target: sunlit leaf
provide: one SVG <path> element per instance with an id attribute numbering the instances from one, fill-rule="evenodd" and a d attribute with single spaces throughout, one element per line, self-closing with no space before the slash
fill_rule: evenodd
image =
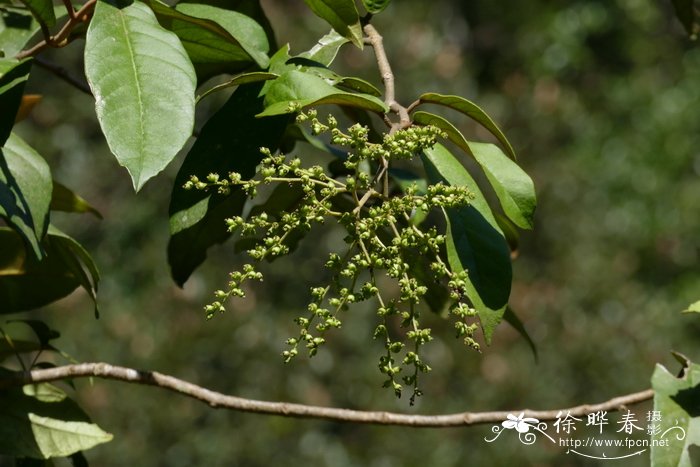
<path id="1" fill-rule="evenodd" d="M 299 56 L 318 62 L 328 67 L 332 63 L 341 47 L 350 41 L 348 39 L 342 36 L 334 30 L 323 36 L 309 51 L 300 54 Z"/>
<path id="2" fill-rule="evenodd" d="M 20 388 L 0 391 L 0 454 L 11 456 L 47 459 L 51 457 L 64 457 L 112 440 L 112 435 L 104 431 L 90 420 L 83 410 L 57 387 L 46 383 L 37 385 L 31 385 Z"/>
<path id="3" fill-rule="evenodd" d="M 225 176 L 232 171 L 241 173 L 244 178 L 252 176 L 262 157 L 260 150 L 261 145 L 276 150 L 288 121 L 288 117 L 256 118 L 255 114 L 262 110 L 262 99 L 259 95 L 262 83 L 240 85 L 222 108 L 207 121 L 181 167 L 175 181 L 169 209 L 171 238 L 168 247 L 168 260 L 173 278 L 179 285 L 183 285 L 194 269 L 205 260 L 208 248 L 224 241 L 230 236 L 224 224 L 226 218 L 240 214 L 247 197 L 238 189 L 227 196 L 209 192 L 182 189 L 183 184 L 194 174 L 204 180 L 211 171 Z"/>
<path id="4" fill-rule="evenodd" d="M 533 218 L 536 205 L 536 195 L 533 181 L 514 161 L 506 156 L 497 145 L 467 141 L 461 132 L 448 121 L 439 116 L 418 110 L 413 116 L 414 121 L 419 124 L 436 126 L 446 132 L 449 139 L 474 158 L 484 171 L 489 182 L 492 186 L 506 215 L 520 228 L 529 229 L 533 227 Z"/>
<path id="5" fill-rule="evenodd" d="M 652 441 L 656 440 L 656 443 L 651 443 L 651 467 L 661 467 L 672 466 L 691 467 L 697 465 L 700 460 L 693 446 L 700 445 L 700 386 L 700 366 L 693 363 L 688 362 L 680 377 L 676 377 L 664 367 L 657 364 L 651 380 L 654 393 L 654 410 L 662 415 L 661 432 L 652 436 Z"/>
<path id="6" fill-rule="evenodd" d="M 191 135 L 194 121 L 194 94 L 196 79 L 192 64 L 177 36 L 161 27 L 152 11 L 141 2 L 135 2 L 121 10 L 103 1 L 98 1 L 88 30 L 85 48 L 85 61 L 86 75 L 96 101 L 97 116 L 110 148 L 120 162 L 130 173 L 134 187 L 138 191 L 146 181 L 161 171 L 174 157 Z"/>
<path id="7" fill-rule="evenodd" d="M 13 57 L 28 45 L 31 40 L 39 34 L 41 29 L 39 24 L 29 11 L 24 8 L 19 8 L 6 4 L 0 11 L 0 57 L 4 53 L 4 57 Z M 67 12 L 63 4 L 54 6 L 53 11 L 54 16 L 58 19 L 67 16 Z"/>
<path id="8" fill-rule="evenodd" d="M 385 113 L 389 110 L 382 101 L 374 96 L 366 94 L 356 94 L 340 90 L 327 83 L 322 77 L 296 70 L 292 70 L 284 73 L 270 84 L 265 97 L 266 109 L 259 116 L 277 115 L 292 112 L 297 108 L 327 104 L 335 104 L 346 106 L 357 107 L 379 113 Z"/>
<path id="9" fill-rule="evenodd" d="M 265 72 L 251 72 L 238 75 L 225 82 L 215 86 L 207 90 L 196 98 L 199 103 L 204 97 L 227 88 L 245 84 L 276 79 L 278 75 L 273 73 Z"/>
<path id="10" fill-rule="evenodd" d="M 490 342 L 493 332 L 504 314 L 510 293 L 512 274 L 509 248 L 501 231 L 485 199 L 471 176 L 453 155 L 443 145 L 437 144 L 432 148 L 424 151 L 423 161 L 429 181 L 433 183 L 441 182 L 454 186 L 466 186 L 475 196 L 469 207 L 446 209 L 447 231 L 446 247 L 448 263 L 454 272 L 466 270 L 469 276 L 468 287 L 468 297 L 479 314 L 486 341 Z"/>
<path id="11" fill-rule="evenodd" d="M 445 95 L 434 93 L 425 93 L 420 98 L 420 103 L 430 103 L 442 105 L 458 111 L 468 116 L 479 123 L 492 133 L 503 145 L 508 155 L 515 160 L 516 158 L 515 152 L 504 134 L 491 118 L 476 104 L 466 99 L 459 96 L 449 95 Z"/>
<path id="12" fill-rule="evenodd" d="M 338 33 L 352 42 L 361 49 L 363 45 L 362 39 L 363 35 L 358 12 L 354 0 L 304 0 L 315 14 L 328 22 L 333 28 Z"/>
<path id="13" fill-rule="evenodd" d="M 373 14 L 377 14 L 384 10 L 389 4 L 392 0 L 362 0 L 363 5 L 368 12 Z"/>
<path id="14" fill-rule="evenodd" d="M 43 255 L 43 250 L 40 243 L 45 234 L 48 227 L 48 219 L 52 188 L 51 175 L 47 164 L 42 157 L 38 154 L 17 135 L 11 134 L 4 147 L 0 149 L 0 216 L 6 219 L 10 225 L 16 229 L 27 242 L 36 257 L 40 259 Z"/>
<path id="15" fill-rule="evenodd" d="M 700 300 L 696 302 L 692 303 L 687 309 L 682 312 L 684 313 L 700 313 Z"/>

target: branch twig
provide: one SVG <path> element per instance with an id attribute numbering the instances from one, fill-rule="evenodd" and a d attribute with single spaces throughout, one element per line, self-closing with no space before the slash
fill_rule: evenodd
<path id="1" fill-rule="evenodd" d="M 69 84 L 81 91 L 89 95 L 93 95 L 87 83 L 78 79 L 72 75 L 64 68 L 53 63 L 44 60 L 36 56 L 33 63 L 49 71 Z"/>
<path id="2" fill-rule="evenodd" d="M 159 387 L 196 399 L 213 407 L 255 413 L 291 417 L 312 418 L 346 422 L 383 425 L 398 425 L 414 427 L 452 427 L 494 423 L 499 423 L 505 420 L 509 414 L 519 414 L 524 411 L 525 417 L 533 417 L 541 421 L 554 420 L 563 413 L 569 412 L 572 416 L 580 416 L 599 411 L 615 411 L 651 399 L 654 393 L 651 389 L 614 398 L 600 404 L 586 404 L 568 408 L 551 410 L 525 410 L 482 412 L 469 412 L 441 415 L 415 415 L 376 411 L 364 411 L 314 406 L 289 403 L 260 401 L 222 394 L 173 377 L 156 372 L 150 372 L 115 366 L 105 363 L 84 363 L 46 369 L 18 372 L 0 379 L 0 389 L 28 384 L 87 377 L 96 377 Z"/>

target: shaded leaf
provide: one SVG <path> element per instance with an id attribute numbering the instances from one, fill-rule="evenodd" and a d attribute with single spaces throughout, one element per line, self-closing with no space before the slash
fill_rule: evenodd
<path id="1" fill-rule="evenodd" d="M 304 57 L 329 67 L 337 55 L 340 48 L 345 44 L 349 42 L 347 38 L 340 35 L 335 31 L 333 30 L 322 37 L 309 51 L 301 53 L 298 57 Z"/>
<path id="2" fill-rule="evenodd" d="M 151 10 L 141 2 L 135 2 L 121 10 L 103 1 L 98 1 L 88 30 L 85 48 L 85 63 L 86 75 L 96 101 L 97 116 L 110 148 L 119 161 L 130 173 L 134 187 L 138 191 L 148 179 L 160 172 L 175 156 L 191 135 L 194 121 L 194 93 L 196 82 L 195 72 L 186 52 L 176 35 L 160 26 Z"/>
<path id="3" fill-rule="evenodd" d="M 256 118 L 255 114 L 262 110 L 262 99 L 259 95 L 263 83 L 240 85 L 222 108 L 207 121 L 177 174 L 169 207 L 171 236 L 168 246 L 168 260 L 174 281 L 182 286 L 196 267 L 204 261 L 207 249 L 213 245 L 224 241 L 230 236 L 225 226 L 224 219 L 240 214 L 247 197 L 241 190 L 234 190 L 227 196 L 209 192 L 182 189 L 183 184 L 194 174 L 204 180 L 209 173 L 216 172 L 224 176 L 232 171 L 241 173 L 244 178 L 252 177 L 262 157 L 259 148 L 265 146 L 274 151 L 278 145 L 288 121 L 288 117 Z"/>
<path id="4" fill-rule="evenodd" d="M 0 362 L 17 354 L 41 351 L 44 350 L 54 350 L 50 347 L 48 348 L 43 346 L 37 342 L 12 339 L 11 343 L 2 337 L 0 337 Z"/>
<path id="5" fill-rule="evenodd" d="M 700 313 L 700 301 L 697 301 L 690 305 L 687 309 L 682 312 L 684 313 Z"/>
<path id="6" fill-rule="evenodd" d="M 7 322 L 17 322 L 22 323 L 30 327 L 36 336 L 42 349 L 48 346 L 50 341 L 60 337 L 60 333 L 57 331 L 50 328 L 45 322 L 38 320 L 24 319 L 26 320 L 11 320 Z"/>
<path id="7" fill-rule="evenodd" d="M 0 113 L 0 147 L 4 145 L 10 135 L 22 102 L 22 98 L 26 82 L 28 79 L 31 68 L 32 60 L 28 59 L 21 61 L 13 59 L 0 59 L 0 109 L 3 109 Z"/>
<path id="8" fill-rule="evenodd" d="M 296 70 L 292 70 L 284 73 L 270 84 L 265 97 L 266 108 L 259 116 L 277 115 L 292 112 L 297 108 L 326 104 L 336 104 L 344 106 L 358 107 L 378 113 L 385 113 L 389 110 L 382 101 L 374 96 L 366 94 L 354 94 L 340 90 L 327 83 L 324 79 L 309 73 Z"/>
<path id="9" fill-rule="evenodd" d="M 695 40 L 700 32 L 700 5 L 696 4 L 696 0 L 671 0 L 677 17 L 693 40 Z"/>
<path id="10" fill-rule="evenodd" d="M 32 256 L 27 255 L 18 234 L 9 228 L 0 228 L 0 243 L 3 247 L 0 257 L 0 301 L 3 305 L 0 310 L 0 314 L 24 311 L 40 307 L 64 297 L 82 285 L 94 300 L 99 279 L 99 274 L 91 258 L 77 242 L 52 228 L 44 239 L 43 245 L 47 254 L 41 261 Z"/>
<path id="11" fill-rule="evenodd" d="M 56 17 L 54 13 L 54 8 L 52 0 L 21 0 L 30 10 L 35 17 L 42 23 L 49 27 L 49 28 L 54 26 L 56 22 Z"/>
<path id="12" fill-rule="evenodd" d="M 18 457 L 47 458 L 68 456 L 72 454 L 112 440 L 112 435 L 104 431 L 91 421 L 82 409 L 58 388 L 47 383 L 36 385 L 30 385 L 20 388 L 0 391 L 0 454 Z"/>
<path id="13" fill-rule="evenodd" d="M 656 467 L 676 466 L 689 467 L 697 464 L 697 458 L 693 463 L 690 450 L 691 446 L 700 444 L 700 377 L 700 366 L 689 362 L 679 377 L 674 376 L 664 367 L 657 364 L 651 380 L 654 393 L 654 410 L 663 415 L 660 433 L 652 436 L 652 440 L 658 443 L 651 443 L 651 466 Z M 660 446 L 659 440 L 665 440 Z"/>
<path id="14" fill-rule="evenodd" d="M 503 316 L 504 321 L 510 324 L 520 335 L 525 340 L 532 351 L 535 361 L 538 361 L 538 355 L 537 348 L 534 342 L 524 326 L 524 325 L 520 319 L 515 313 L 510 306 L 507 306 Z"/>
<path id="15" fill-rule="evenodd" d="M 510 292 L 512 276 L 509 247 L 483 195 L 470 175 L 454 156 L 442 145 L 436 144 L 433 148 L 426 150 L 422 158 L 430 183 L 442 182 L 454 186 L 465 186 L 476 195 L 469 207 L 446 209 L 447 232 L 446 247 L 448 262 L 452 271 L 457 272 L 466 270 L 469 276 L 468 287 L 468 297 L 479 315 L 486 342 L 490 343 L 493 332 L 504 314 Z"/>
<path id="16" fill-rule="evenodd" d="M 337 86 L 343 88 L 371 95 L 377 97 L 381 97 L 382 93 L 378 88 L 369 82 L 359 78 L 355 77 L 342 77 L 340 81 L 337 84 Z"/>
<path id="17" fill-rule="evenodd" d="M 62 184 L 53 180 L 53 188 L 50 206 L 51 210 L 67 212 L 82 213 L 91 213 L 100 219 L 104 219 L 101 213 L 84 199 L 72 191 Z"/>
<path id="18" fill-rule="evenodd" d="M 468 116 L 482 125 L 490 132 L 502 143 L 510 157 L 515 160 L 516 158 L 515 152 L 510 143 L 500 129 L 490 117 L 476 104 L 466 99 L 459 96 L 449 95 L 445 95 L 434 93 L 425 93 L 420 98 L 421 103 L 430 103 L 442 105 L 458 111 Z"/>
<path id="19" fill-rule="evenodd" d="M 493 188 L 506 215 L 519 227 L 525 229 L 532 229 L 534 221 L 533 217 L 536 206 L 536 195 L 533 181 L 516 163 L 505 155 L 497 145 L 467 141 L 459 130 L 444 118 L 426 112 L 418 111 L 413 116 L 415 122 L 424 125 L 434 125 L 447 133 L 449 139 L 474 158 L 484 171 L 488 180 Z"/>
<path id="20" fill-rule="evenodd" d="M 354 0 L 304 0 L 315 14 L 329 23 L 335 31 L 352 42 L 359 48 L 363 48 L 363 34 L 357 9 Z"/>
<path id="21" fill-rule="evenodd" d="M 215 92 L 228 88 L 245 84 L 276 79 L 278 75 L 273 73 L 265 72 L 248 72 L 250 73 L 245 73 L 235 76 L 228 81 L 215 86 L 207 90 L 196 98 L 198 103 L 200 101 L 205 97 Z"/>
<path id="22" fill-rule="evenodd" d="M 17 135 L 11 134 L 4 147 L 0 149 L 0 216 L 6 219 L 10 226 L 14 227 L 22 236 L 28 244 L 36 257 L 41 258 L 44 254 L 40 243 L 45 234 L 48 227 L 48 219 L 52 188 L 52 183 L 49 167 L 42 157 L 38 154 Z"/>
<path id="23" fill-rule="evenodd" d="M 384 10 L 389 4 L 392 0 L 362 0 L 363 5 L 368 12 L 372 14 L 377 14 Z"/>

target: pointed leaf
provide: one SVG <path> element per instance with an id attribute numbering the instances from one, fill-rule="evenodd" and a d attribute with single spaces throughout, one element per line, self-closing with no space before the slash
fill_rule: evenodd
<path id="1" fill-rule="evenodd" d="M 4 145 L 11 132 L 13 126 L 15 122 L 17 114 L 21 104 L 25 85 L 30 73 L 32 60 L 28 59 L 21 61 L 13 59 L 0 59 L 0 108 L 3 112 L 0 112 L 0 148 Z"/>
<path id="2" fill-rule="evenodd" d="M 536 195 L 533 181 L 515 162 L 507 157 L 498 146 L 492 144 L 472 142 L 466 140 L 461 132 L 448 121 L 442 117 L 418 110 L 413 116 L 414 122 L 424 125 L 434 125 L 447 133 L 449 139 L 474 158 L 484 171 L 497 196 L 506 215 L 520 228 L 529 229 L 533 227 L 533 218 L 536 205 Z"/>
<path id="3" fill-rule="evenodd" d="M 652 377 L 652 388 L 654 392 L 654 410 L 662 415 L 661 432 L 651 438 L 658 443 L 651 443 L 651 466 L 656 467 L 674 466 L 689 467 L 698 464 L 698 460 L 693 453 L 693 446 L 700 445 L 700 413 L 698 409 L 700 405 L 700 366 L 690 363 L 683 370 L 682 376 L 677 377 L 672 374 L 664 367 L 657 364 Z"/>
<path id="4" fill-rule="evenodd" d="M 446 241 L 447 258 L 451 269 L 456 272 L 466 270 L 469 276 L 468 287 L 468 297 L 479 314 L 486 341 L 490 342 L 493 332 L 504 314 L 510 292 L 512 276 L 509 247 L 485 199 L 470 175 L 454 156 L 442 145 L 436 144 L 433 148 L 426 150 L 422 158 L 430 183 L 442 182 L 454 186 L 466 186 L 476 195 L 469 207 L 446 209 L 447 230 Z"/>
<path id="5" fill-rule="evenodd" d="M 321 77 L 298 70 L 292 70 L 284 73 L 270 84 L 265 97 L 266 109 L 259 116 L 277 115 L 292 112 L 297 108 L 327 104 L 335 104 L 366 109 L 378 113 L 388 113 L 388 107 L 379 99 L 374 96 L 366 94 L 354 94 L 340 90 L 330 85 Z"/>
<path id="6" fill-rule="evenodd" d="M 161 27 L 150 9 L 141 2 L 135 2 L 121 10 L 103 1 L 98 1 L 87 34 L 85 49 L 86 75 L 96 100 L 97 116 L 110 148 L 121 165 L 125 166 L 131 175 L 134 187 L 138 191 L 148 179 L 160 172 L 175 156 L 191 135 L 194 121 L 194 94 L 196 79 L 192 64 L 177 36 Z"/>
<path id="7" fill-rule="evenodd" d="M 11 134 L 4 147 L 0 149 L 0 216 L 6 219 L 10 225 L 18 231 L 31 247 L 36 257 L 41 258 L 44 254 L 40 243 L 46 232 L 48 225 L 49 204 L 51 199 L 52 183 L 49 168 L 44 159 L 40 156 L 17 135 Z"/>
<path id="8" fill-rule="evenodd" d="M 697 301 L 690 305 L 687 309 L 682 312 L 684 313 L 700 313 L 700 301 Z"/>
<path id="9" fill-rule="evenodd" d="M 524 325 L 520 319 L 515 313 L 510 306 L 507 306 L 503 318 L 509 324 L 519 333 L 521 337 L 525 339 L 532 352 L 536 362 L 538 359 L 538 355 L 537 348 L 534 342 L 524 326 Z"/>
<path id="10" fill-rule="evenodd" d="M 80 213 L 91 213 L 100 219 L 104 219 L 98 210 L 91 205 L 84 199 L 69 189 L 64 185 L 54 180 L 53 183 L 53 188 L 50 209 L 57 211 Z"/>
<path id="11" fill-rule="evenodd" d="M 52 0 L 21 0 L 30 10 L 35 17 L 41 22 L 50 28 L 54 26 L 56 22 L 56 17 L 54 13 L 54 8 Z"/>
<path id="12" fill-rule="evenodd" d="M 363 35 L 358 12 L 354 0 L 304 0 L 315 14 L 328 22 L 337 33 L 354 43 L 357 47 L 362 48 L 363 44 Z"/>
<path id="13" fill-rule="evenodd" d="M 169 208 L 171 237 L 168 247 L 168 259 L 173 279 L 182 286 L 195 268 L 205 260 L 207 249 L 212 245 L 224 242 L 229 236 L 223 219 L 240 214 L 247 197 L 239 190 L 235 190 L 228 196 L 201 191 L 181 189 L 183 185 L 193 174 L 204 180 L 209 173 L 214 172 L 225 175 L 232 171 L 241 173 L 244 178 L 252 176 L 262 157 L 259 149 L 262 145 L 275 151 L 288 122 L 288 117 L 255 118 L 255 114 L 262 109 L 262 99 L 259 95 L 263 83 L 240 85 L 226 103 L 203 127 L 198 138 L 188 154 L 176 178 Z"/>
<path id="14" fill-rule="evenodd" d="M 516 158 L 515 152 L 510 143 L 500 129 L 490 117 L 476 104 L 466 99 L 459 96 L 449 95 L 445 95 L 434 93 L 425 93 L 420 98 L 421 103 L 430 103 L 442 105 L 458 111 L 468 116 L 479 123 L 492 133 L 503 145 L 510 157 L 515 160 Z"/>
<path id="15" fill-rule="evenodd" d="M 266 72 L 251 72 L 249 73 L 245 73 L 235 76 L 228 81 L 215 86 L 207 90 L 196 98 L 198 103 L 205 97 L 213 93 L 227 88 L 249 83 L 272 80 L 278 78 L 277 74 Z"/>
<path id="16" fill-rule="evenodd" d="M 89 418 L 76 403 L 67 397 L 64 392 L 55 386 L 46 383 L 26 386 L 22 389 L 13 389 L 0 391 L 0 454 L 18 457 L 28 457 L 44 459 L 67 456 L 111 440 L 112 436 L 91 422 Z"/>
<path id="17" fill-rule="evenodd" d="M 337 54 L 340 48 L 350 41 L 333 30 L 322 37 L 317 43 L 317 44 L 308 51 L 301 54 L 299 56 L 318 62 L 326 66 L 330 66 Z"/>

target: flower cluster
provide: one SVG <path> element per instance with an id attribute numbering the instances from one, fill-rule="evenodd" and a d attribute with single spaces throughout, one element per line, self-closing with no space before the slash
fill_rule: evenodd
<path id="1" fill-rule="evenodd" d="M 380 143 L 370 142 L 368 128 L 355 124 L 342 133 L 332 115 L 324 124 L 319 121 L 315 112 L 299 113 L 297 121 L 308 123 L 314 135 L 329 132 L 331 144 L 349 148 L 344 162 L 349 173 L 333 178 L 321 166 L 303 167 L 300 159 L 274 154 L 262 147 L 263 158 L 256 177 L 245 181 L 238 173 L 230 173 L 226 179 L 211 173 L 204 182 L 193 176 L 185 185 L 186 189 L 215 189 L 226 194 L 235 186 L 252 198 L 256 196 L 260 185 L 275 184 L 288 190 L 295 202 L 276 213 L 253 209 L 247 218 L 235 217 L 226 220 L 227 229 L 254 240 L 246 253 L 255 261 L 277 258 L 290 252 L 289 240 L 307 233 L 315 223 L 334 221 L 346 231 L 344 251 L 330 253 L 325 265 L 333 274 L 329 285 L 311 287 L 311 299 L 304 314 L 295 320 L 300 329 L 298 335 L 287 340 L 288 349 L 281 354 L 287 362 L 299 354 L 300 348 L 305 348 L 312 357 L 326 341 L 326 332 L 342 327 L 343 312 L 355 303 L 372 299 L 376 304 L 378 322 L 373 337 L 383 343 L 384 350 L 379 360 L 379 369 L 386 377 L 385 385 L 401 396 L 404 384 L 412 387 L 411 404 L 421 393 L 418 384 L 419 374 L 430 372 L 430 366 L 422 359 L 420 349 L 432 339 L 431 329 L 421 325 L 421 303 L 431 287 L 447 287 L 453 302 L 451 310 L 458 336 L 469 346 L 479 350 L 473 337 L 478 325 L 474 322 L 475 310 L 465 304 L 467 272 L 453 273 L 440 256 L 446 239 L 434 226 L 424 227 L 413 222 L 412 216 L 416 211 L 444 210 L 468 205 L 474 196 L 466 187 L 434 184 L 421 191 L 415 183 L 400 191 L 387 189 L 391 182 L 389 166 L 392 160 L 410 158 L 434 144 L 443 132 L 431 126 L 412 126 L 385 136 Z M 249 263 L 240 271 L 231 272 L 227 289 L 215 291 L 216 301 L 204 307 L 208 318 L 225 310 L 224 302 L 231 297 L 245 297 L 241 284 L 248 279 L 262 280 L 262 275 Z M 396 294 L 379 289 L 379 277 L 389 277 L 396 285 Z"/>

